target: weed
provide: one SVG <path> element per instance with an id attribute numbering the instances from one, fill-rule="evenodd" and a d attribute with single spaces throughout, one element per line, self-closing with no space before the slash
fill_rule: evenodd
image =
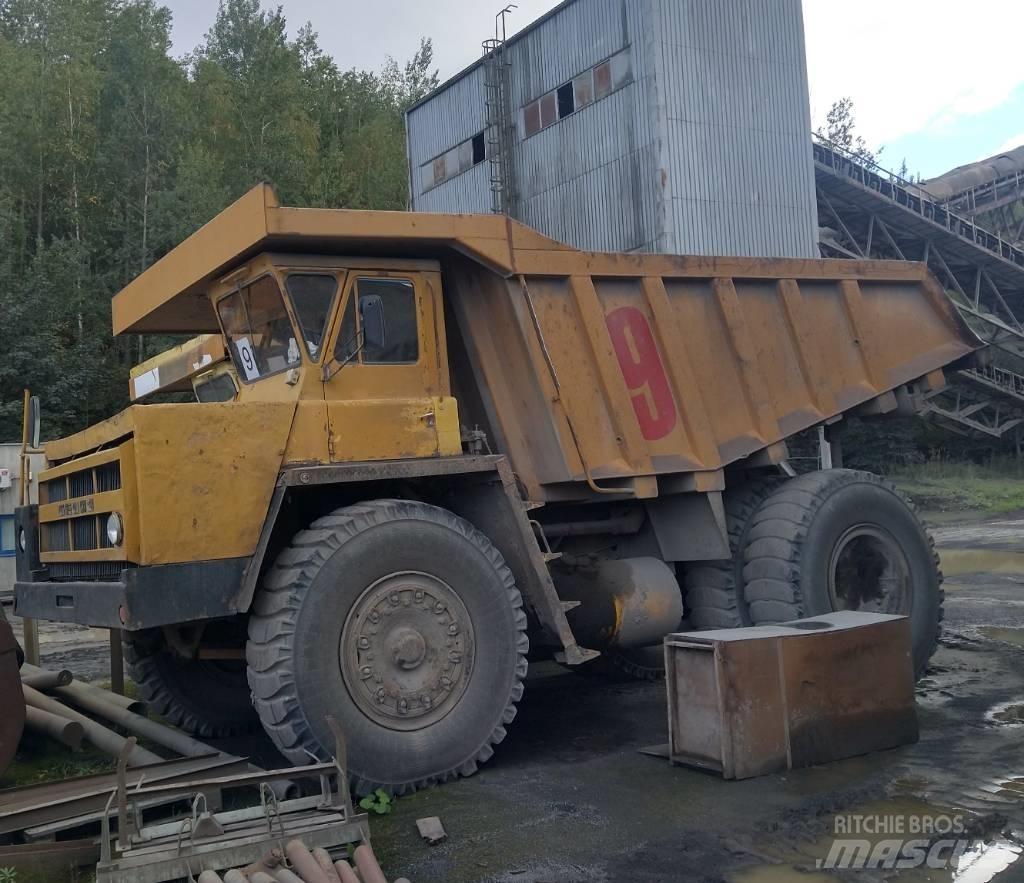
<path id="1" fill-rule="evenodd" d="M 376 791 L 360 800 L 358 805 L 365 810 L 380 815 L 384 815 L 388 814 L 392 811 L 394 802 L 393 798 L 382 789 L 378 788 Z"/>

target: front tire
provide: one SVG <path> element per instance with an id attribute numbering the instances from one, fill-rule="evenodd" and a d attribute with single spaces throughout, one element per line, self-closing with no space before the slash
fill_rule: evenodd
<path id="1" fill-rule="evenodd" d="M 805 474 L 785 482 L 764 501 L 752 519 L 744 552 L 744 577 L 746 597 L 754 624 L 775 623 L 842 610 L 906 615 L 910 618 L 915 676 L 921 678 L 938 643 L 943 615 L 942 577 L 932 539 L 913 507 L 892 485 L 872 473 L 838 469 Z"/>
<path id="2" fill-rule="evenodd" d="M 130 677 L 136 684 L 139 698 L 162 718 L 190 734 L 203 738 L 222 738 L 251 732 L 259 725 L 252 706 L 245 667 L 241 661 L 222 661 L 187 659 L 176 654 L 169 648 L 161 629 L 150 629 L 138 632 L 124 632 L 124 653 Z M 234 644 L 239 630 L 244 636 L 244 626 L 238 628 L 232 623 L 219 627 L 227 643 Z"/>
<path id="3" fill-rule="evenodd" d="M 334 750 L 326 718 L 333 714 L 346 734 L 350 777 L 358 794 L 379 788 L 396 794 L 472 772 L 492 755 L 514 717 L 527 669 L 526 619 L 513 576 L 495 546 L 473 526 L 448 511 L 419 502 L 378 500 L 339 509 L 300 532 L 280 555 L 254 601 L 247 648 L 250 687 L 264 728 L 284 755 L 295 764 L 308 763 L 311 755 L 325 760 Z"/>

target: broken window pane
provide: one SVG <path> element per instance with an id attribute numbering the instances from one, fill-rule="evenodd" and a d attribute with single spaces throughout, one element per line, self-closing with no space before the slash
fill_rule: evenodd
<path id="1" fill-rule="evenodd" d="M 595 100 L 606 97 L 612 90 L 611 64 L 607 61 L 594 67 L 594 84 Z"/>
<path id="2" fill-rule="evenodd" d="M 593 72 L 589 70 L 573 80 L 574 100 L 576 109 L 581 108 L 593 102 L 594 98 L 593 91 Z"/>
<path id="3" fill-rule="evenodd" d="M 540 112 L 540 101 L 534 101 L 524 107 L 524 126 L 525 136 L 528 137 L 539 131 L 541 127 Z"/>
<path id="4" fill-rule="evenodd" d="M 540 106 L 541 126 L 546 127 L 557 121 L 557 106 L 555 93 L 551 92 L 543 96 L 540 100 Z"/>
<path id="5" fill-rule="evenodd" d="M 629 50 L 618 53 L 610 59 L 612 85 L 615 90 L 632 80 Z"/>

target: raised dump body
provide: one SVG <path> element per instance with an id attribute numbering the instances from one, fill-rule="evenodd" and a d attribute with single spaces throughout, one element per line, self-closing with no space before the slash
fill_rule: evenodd
<path id="1" fill-rule="evenodd" d="M 599 656 L 644 676 L 657 670 L 662 635 L 688 627 L 739 627 L 846 609 L 909 615 L 917 670 L 923 671 L 936 642 L 941 613 L 940 579 L 926 530 L 897 492 L 876 476 L 839 469 L 788 478 L 786 436 L 824 423 L 835 433 L 847 414 L 879 415 L 912 407 L 980 346 L 924 266 L 904 263 L 724 259 L 578 252 L 506 218 L 286 208 L 259 186 L 130 283 L 113 301 L 114 332 L 201 335 L 132 372 L 132 407 L 104 422 L 47 445 L 38 506 L 19 508 L 16 601 L 20 614 L 126 630 L 128 659 L 141 693 L 167 718 L 204 736 L 226 735 L 260 722 L 283 753 L 297 762 L 331 751 L 330 714 L 345 730 L 357 787 L 403 789 L 472 772 L 502 737 L 515 712 L 529 660 L 552 656 L 568 665 L 592 664 Z M 192 385 L 198 402 L 160 403 L 159 396 Z"/>
<path id="2" fill-rule="evenodd" d="M 891 262 L 708 259 L 652 256 L 568 255 L 558 252 L 549 260 L 535 253 L 516 264 L 520 273 L 507 279 L 467 261 L 454 262 L 445 279 L 494 436 L 538 501 L 588 493 L 566 485 L 590 479 L 595 491 L 622 490 L 643 498 L 659 495 L 657 478 L 714 471 L 763 450 L 800 431 L 871 402 L 874 410 L 890 410 L 897 404 L 892 392 L 910 387 L 923 391 L 943 386 L 942 368 L 972 352 L 979 344 L 933 278 L 919 265 Z"/>

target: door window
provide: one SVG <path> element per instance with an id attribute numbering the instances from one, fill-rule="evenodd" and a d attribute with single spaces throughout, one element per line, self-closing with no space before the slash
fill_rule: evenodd
<path id="1" fill-rule="evenodd" d="M 362 364 L 415 364 L 419 358 L 419 341 L 415 290 L 412 280 L 378 277 L 364 277 L 357 280 L 343 316 L 335 351 L 335 359 L 341 364 L 355 360 Z"/>

